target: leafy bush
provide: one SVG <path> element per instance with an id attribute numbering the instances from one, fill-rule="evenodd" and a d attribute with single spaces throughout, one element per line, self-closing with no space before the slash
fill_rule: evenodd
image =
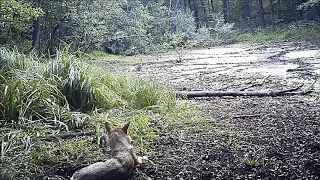
<path id="1" fill-rule="evenodd" d="M 224 42 L 230 42 L 234 36 L 235 35 L 235 31 L 233 29 L 234 23 L 224 23 L 224 18 L 222 14 L 213 14 L 212 17 L 212 19 L 209 24 L 209 28 L 211 37 L 217 41 Z"/>

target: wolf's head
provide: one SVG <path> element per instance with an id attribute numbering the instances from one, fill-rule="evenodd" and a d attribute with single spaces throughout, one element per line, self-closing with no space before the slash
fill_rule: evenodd
<path id="1" fill-rule="evenodd" d="M 122 127 L 113 127 L 110 123 L 106 122 L 106 128 L 108 135 L 109 139 L 109 143 L 108 143 L 111 149 L 113 149 L 117 147 L 120 142 L 122 145 L 129 146 L 131 141 L 131 137 L 127 134 L 130 123 L 128 123 Z"/>

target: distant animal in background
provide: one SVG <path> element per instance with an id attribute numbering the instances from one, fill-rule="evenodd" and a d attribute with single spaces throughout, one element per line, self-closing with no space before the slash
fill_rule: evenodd
<path id="1" fill-rule="evenodd" d="M 108 140 L 108 144 L 111 149 L 111 159 L 104 162 L 98 162 L 83 168 L 75 172 L 70 180 L 123 180 L 128 179 L 132 172 L 135 167 L 143 162 L 143 160 L 147 160 L 147 156 L 141 157 L 136 155 L 131 144 L 131 137 L 127 133 L 129 126 L 128 122 L 124 127 L 120 128 L 118 127 L 114 127 L 110 124 L 106 122 L 106 128 L 108 135 L 109 139 Z"/>

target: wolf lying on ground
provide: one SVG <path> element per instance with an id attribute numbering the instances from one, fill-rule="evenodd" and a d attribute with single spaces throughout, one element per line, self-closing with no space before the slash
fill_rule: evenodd
<path id="1" fill-rule="evenodd" d="M 111 151 L 111 159 L 104 162 L 98 162 L 83 168 L 75 172 L 71 178 L 71 180 L 124 180 L 128 178 L 131 174 L 135 166 L 136 166 L 142 163 L 142 161 L 147 159 L 147 157 L 143 157 L 137 156 L 134 152 L 133 147 L 131 144 L 131 137 L 127 135 L 128 126 L 129 128 L 129 123 L 124 126 L 125 127 L 120 128 L 116 127 L 112 127 L 109 123 L 106 123 L 106 129 L 109 137 L 108 142 L 109 147 L 110 145 Z"/>

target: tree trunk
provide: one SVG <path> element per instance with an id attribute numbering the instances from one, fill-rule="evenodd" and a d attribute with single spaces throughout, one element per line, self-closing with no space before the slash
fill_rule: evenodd
<path id="1" fill-rule="evenodd" d="M 223 12 L 225 23 L 228 22 L 228 15 L 227 12 L 228 14 L 227 4 L 227 0 L 222 0 L 222 4 Z"/>
<path id="2" fill-rule="evenodd" d="M 54 44 L 58 38 L 57 35 L 58 37 L 57 33 L 59 28 L 60 28 L 60 24 L 56 24 L 58 25 L 55 25 L 53 29 L 48 43 L 47 48 L 49 50 L 50 54 L 53 54 L 54 52 Z"/>
<path id="3" fill-rule="evenodd" d="M 270 4 L 270 9 L 271 17 L 272 25 L 273 29 L 275 29 L 274 22 L 274 11 L 273 0 L 269 0 Z"/>
<path id="4" fill-rule="evenodd" d="M 198 3 L 197 0 L 189 0 L 190 8 L 193 12 L 194 10 L 194 14 L 197 28 L 201 27 L 200 26 L 200 22 L 199 13 Z"/>
<path id="5" fill-rule="evenodd" d="M 299 12 L 297 19 L 299 20 L 303 19 L 303 10 L 298 10 L 298 14 Z M 302 1 L 300 0 L 296 0 L 296 7 L 297 7 L 302 4 Z"/>
<path id="6" fill-rule="evenodd" d="M 179 0 L 175 0 L 174 5 L 173 17 L 170 24 L 171 24 L 171 31 L 173 34 L 176 30 L 176 22 L 174 22 L 175 16 L 176 18 L 178 8 Z"/>
<path id="7" fill-rule="evenodd" d="M 230 6 L 230 0 L 226 0 L 227 4 L 227 15 L 228 13 L 227 18 L 228 18 L 227 21 L 230 22 L 231 15 Z"/>
<path id="8" fill-rule="evenodd" d="M 320 18 L 320 5 L 319 4 L 315 4 L 314 7 L 318 15 L 318 18 Z"/>
<path id="9" fill-rule="evenodd" d="M 281 12 L 282 14 L 281 6 L 281 0 L 278 0 L 277 3 L 277 11 L 278 19 L 281 19 Z"/>
<path id="10" fill-rule="evenodd" d="M 171 9 L 172 7 L 172 0 L 169 0 L 167 15 L 168 18 L 167 29 L 170 33 L 172 30 L 172 15 L 171 17 L 172 13 Z"/>
<path id="11" fill-rule="evenodd" d="M 171 16 L 170 17 L 171 12 L 172 2 L 172 0 L 169 0 L 168 9 L 168 14 L 169 20 Z"/>
<path id="12" fill-rule="evenodd" d="M 34 24 L 33 28 L 32 39 L 32 50 L 37 50 L 39 44 L 40 34 L 40 17 L 38 17 Z M 39 0 L 37 1 L 38 7 L 41 7 L 41 0 Z"/>
<path id="13" fill-rule="evenodd" d="M 250 4 L 249 0 L 244 0 L 244 19 L 245 23 L 248 23 L 250 18 L 250 6 L 249 2 Z"/>
<path id="14" fill-rule="evenodd" d="M 174 13 L 173 11 L 174 16 L 176 16 L 178 8 L 179 2 L 179 0 L 175 0 L 174 7 Z"/>
<path id="15" fill-rule="evenodd" d="M 187 0 L 184 0 L 184 9 L 186 13 L 187 10 Z"/>
<path id="16" fill-rule="evenodd" d="M 214 9 L 214 4 L 213 0 L 210 0 L 211 4 L 212 12 L 213 14 L 215 10 Z"/>
<path id="17" fill-rule="evenodd" d="M 262 0 L 256 0 L 257 9 L 259 14 L 260 24 L 264 29 L 265 26 L 265 21 L 264 14 L 264 10 L 262 2 Z"/>
<path id="18" fill-rule="evenodd" d="M 188 4 L 191 11 L 193 11 L 193 9 L 190 1 L 191 1 L 193 0 L 188 0 Z"/>
<path id="19" fill-rule="evenodd" d="M 203 0 L 200 0 L 201 4 L 202 7 L 201 7 L 203 10 L 203 18 L 205 23 L 208 24 L 207 13 L 205 3 L 204 4 Z"/>

